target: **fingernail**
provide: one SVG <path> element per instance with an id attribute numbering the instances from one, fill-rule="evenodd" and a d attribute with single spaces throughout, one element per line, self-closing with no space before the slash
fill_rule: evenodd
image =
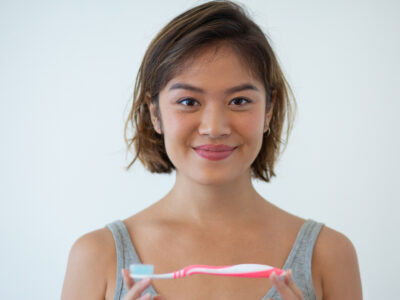
<path id="1" fill-rule="evenodd" d="M 121 272 L 124 280 L 126 280 L 126 274 L 125 269 L 122 269 Z"/>
<path id="2" fill-rule="evenodd" d="M 147 293 L 140 299 L 147 300 L 151 299 L 151 294 L 149 293 Z"/>
<path id="3" fill-rule="evenodd" d="M 292 270 L 290 270 L 292 269 L 288 270 L 287 274 L 288 273 L 287 277 L 289 280 L 290 281 L 294 280 L 293 279 L 292 274 Z"/>
<path id="4" fill-rule="evenodd" d="M 272 272 L 270 276 L 271 279 L 275 280 L 276 278 L 276 273 L 274 272 Z"/>
<path id="5" fill-rule="evenodd" d="M 142 284 L 144 285 L 147 285 L 151 280 L 151 278 L 145 278 L 142 280 Z"/>

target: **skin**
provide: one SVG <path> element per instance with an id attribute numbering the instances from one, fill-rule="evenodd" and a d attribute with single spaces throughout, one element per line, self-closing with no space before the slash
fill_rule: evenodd
<path id="1" fill-rule="evenodd" d="M 282 267 L 304 220 L 280 209 L 259 195 L 252 185 L 250 167 L 261 147 L 263 133 L 267 131 L 274 107 L 266 110 L 266 93 L 261 81 L 254 77 L 247 67 L 228 46 L 205 50 L 189 64 L 161 90 L 159 98 L 161 118 L 157 118 L 154 106 L 147 100 L 151 113 L 154 129 L 163 135 L 168 156 L 176 167 L 176 181 L 169 193 L 153 205 L 124 221 L 142 263 L 155 264 L 157 273 L 165 273 L 196 262 L 213 265 L 228 265 L 249 261 Z M 176 280 L 163 280 L 134 283 L 127 270 L 123 270 L 124 282 L 129 291 L 123 300 L 150 299 L 140 295 L 151 283 L 162 295 L 154 299 L 187 299 L 187 295 L 192 295 L 189 299 L 261 299 L 273 285 L 284 300 L 304 299 L 301 292 L 292 279 L 291 272 L 287 272 L 283 281 L 274 276 L 269 279 L 214 277 L 212 281 L 206 276 L 193 276 Z M 116 256 L 113 238 L 109 230 L 103 228 L 84 235 L 76 241 L 71 250 L 61 299 L 112 299 L 115 288 Z M 352 244 L 344 235 L 324 225 L 317 239 L 312 258 L 312 279 L 317 299 L 362 299 L 360 277 L 356 253 Z M 221 161 L 209 161 L 199 156 L 192 148 L 203 144 L 225 144 L 237 147 L 231 156 Z M 228 91 L 243 84 L 252 85 L 252 89 Z"/>
<path id="2" fill-rule="evenodd" d="M 251 215 L 250 211 L 258 207 L 260 198 L 252 185 L 250 174 L 250 166 L 261 149 L 263 133 L 267 131 L 273 108 L 265 116 L 266 93 L 262 83 L 254 78 L 249 71 L 229 49 L 219 49 L 216 54 L 214 49 L 210 49 L 186 68 L 184 72 L 172 79 L 160 92 L 161 121 L 155 117 L 155 107 L 149 103 L 155 130 L 163 134 L 167 153 L 177 170 L 175 185 L 163 201 L 163 205 L 172 209 L 176 215 L 199 225 L 212 225 L 218 222 L 240 218 L 244 220 Z M 204 144 L 225 144 L 238 147 L 229 158 L 219 162 L 204 160 L 192 148 Z M 226 90 L 247 83 L 253 85 L 257 90 L 247 89 L 240 92 L 227 94 Z M 183 83 L 203 90 L 203 93 L 183 88 L 171 89 L 176 83 Z M 249 99 L 252 104 L 240 99 L 240 97 Z M 185 103 L 176 103 L 189 98 Z"/>

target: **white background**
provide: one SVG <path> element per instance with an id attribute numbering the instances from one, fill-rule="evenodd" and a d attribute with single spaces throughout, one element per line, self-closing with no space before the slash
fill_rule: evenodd
<path id="1" fill-rule="evenodd" d="M 164 1 L 36 1 L 0 0 L 0 226 L 1 230 L 0 263 L 0 294 L 2 299 L 56 299 L 60 297 L 69 250 L 75 240 L 84 233 L 100 228 L 117 219 L 123 219 L 150 205 L 167 193 L 174 181 L 174 175 L 156 175 L 146 172 L 138 162 L 129 173 L 124 170 L 126 163 L 123 127 L 137 70 L 147 46 L 156 33 L 173 17 L 203 1 L 176 0 Z M 400 2 L 394 0 L 320 1 L 271 1 L 244 1 L 252 17 L 267 33 L 296 96 L 298 112 L 293 132 L 287 148 L 277 166 L 277 176 L 270 184 L 255 182 L 256 188 L 263 196 L 282 208 L 303 218 L 312 218 L 346 234 L 353 241 L 358 254 L 365 299 L 394 299 L 397 295 L 400 246 L 399 237 L 399 133 L 399 105 Z"/>

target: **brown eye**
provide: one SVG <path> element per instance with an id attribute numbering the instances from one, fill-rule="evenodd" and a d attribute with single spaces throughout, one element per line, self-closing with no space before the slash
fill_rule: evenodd
<path id="1" fill-rule="evenodd" d="M 244 106 L 239 104 L 244 100 L 245 102 L 246 103 L 251 103 L 252 101 L 246 98 L 240 97 L 238 98 L 236 98 L 231 101 L 233 102 L 237 102 L 235 103 L 240 105 L 238 106 Z"/>
<path id="2" fill-rule="evenodd" d="M 198 102 L 194 99 L 192 98 L 184 98 L 184 99 L 177 101 L 177 103 L 182 104 L 185 102 L 188 103 L 183 105 L 185 106 L 193 106 L 195 105 L 191 105 L 195 102 Z"/>

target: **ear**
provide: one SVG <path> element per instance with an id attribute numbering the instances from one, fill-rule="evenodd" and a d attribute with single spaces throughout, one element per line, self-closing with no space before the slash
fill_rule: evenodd
<path id="1" fill-rule="evenodd" d="M 271 103 L 269 109 L 266 113 L 266 115 L 264 127 L 264 133 L 268 130 L 270 121 L 272 117 L 277 95 L 277 93 L 276 89 L 273 89 L 271 99 Z"/>
<path id="2" fill-rule="evenodd" d="M 151 97 L 149 93 L 147 92 L 145 97 L 145 101 L 149 109 L 150 113 L 151 121 L 153 125 L 154 130 L 159 134 L 161 135 L 160 124 L 160 120 L 157 118 L 156 113 L 156 108 L 154 104 L 152 103 L 151 102 Z"/>

